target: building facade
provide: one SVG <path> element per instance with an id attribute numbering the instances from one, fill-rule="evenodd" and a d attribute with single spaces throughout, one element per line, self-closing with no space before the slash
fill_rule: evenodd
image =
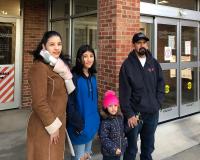
<path id="1" fill-rule="evenodd" d="M 28 83 L 28 72 L 33 61 L 31 53 L 36 47 L 44 32 L 48 30 L 56 30 L 62 35 L 63 41 L 63 50 L 65 54 L 70 56 L 73 63 L 74 61 L 78 47 L 82 44 L 88 43 L 94 48 L 97 56 L 98 70 L 97 79 L 98 77 L 99 100 L 106 89 L 118 90 L 118 76 L 120 67 L 123 61 L 131 50 L 131 38 L 134 33 L 140 31 L 145 33 L 150 39 L 149 46 L 154 56 L 161 64 L 165 79 L 165 88 L 166 98 L 160 112 L 160 121 L 164 121 L 196 113 L 200 111 L 200 60 L 199 51 L 200 8 L 200 0 L 193 0 L 189 1 L 185 0 L 125 0 L 100 0 L 96 1 L 92 0 L 32 0 L 27 1 L 19 0 L 0 0 L 0 110 L 23 107 L 31 107 L 31 98 L 30 89 Z"/>

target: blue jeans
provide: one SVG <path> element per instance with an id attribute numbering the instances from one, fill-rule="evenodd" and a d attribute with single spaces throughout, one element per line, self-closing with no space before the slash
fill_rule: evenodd
<path id="1" fill-rule="evenodd" d="M 120 156 L 103 156 L 103 160 L 120 160 Z"/>
<path id="2" fill-rule="evenodd" d="M 123 160 L 135 160 L 138 149 L 137 144 L 137 139 L 139 134 L 140 134 L 141 144 L 141 149 L 140 160 L 152 160 L 152 156 L 151 155 L 154 150 L 154 145 L 155 139 L 154 137 L 158 122 L 159 112 L 157 112 L 153 114 L 141 113 L 141 118 L 142 116 L 143 123 L 138 124 L 138 126 L 137 126 L 132 129 L 126 134 L 128 141 L 128 146 L 125 151 Z"/>
<path id="3" fill-rule="evenodd" d="M 88 144 L 73 145 L 74 150 L 75 154 L 75 156 L 73 156 L 72 155 L 71 160 L 81 160 L 79 159 L 85 155 L 83 154 L 89 153 L 90 155 L 92 151 L 91 150 L 92 144 L 92 140 L 87 143 Z"/>

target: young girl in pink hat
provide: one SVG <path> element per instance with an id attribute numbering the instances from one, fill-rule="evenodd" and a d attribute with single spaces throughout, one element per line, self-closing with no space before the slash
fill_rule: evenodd
<path id="1" fill-rule="evenodd" d="M 124 129 L 123 116 L 120 110 L 119 103 L 119 101 L 114 91 L 110 90 L 109 90 L 105 92 L 103 100 L 103 106 L 100 112 L 102 119 L 100 127 L 99 133 L 101 144 L 101 152 L 103 155 L 103 160 L 120 160 L 121 154 L 122 156 L 124 152 L 127 145 L 127 141 L 124 135 Z"/>

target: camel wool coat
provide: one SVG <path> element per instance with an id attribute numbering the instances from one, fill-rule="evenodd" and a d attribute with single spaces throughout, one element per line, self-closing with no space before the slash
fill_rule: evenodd
<path id="1" fill-rule="evenodd" d="M 29 119 L 27 130 L 27 160 L 64 160 L 65 138 L 66 111 L 67 98 L 68 98 L 65 87 L 64 80 L 57 73 L 53 72 L 53 67 L 42 62 L 36 60 L 33 65 L 30 71 L 29 80 L 30 85 L 31 89 L 32 99 L 32 112 Z M 50 144 L 50 134 L 55 132 L 59 127 L 59 142 L 56 144 Z"/>

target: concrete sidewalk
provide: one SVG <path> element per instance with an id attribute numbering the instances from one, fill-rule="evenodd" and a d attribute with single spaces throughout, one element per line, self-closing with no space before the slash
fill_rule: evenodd
<path id="1" fill-rule="evenodd" d="M 26 127 L 28 116 L 30 112 L 30 110 L 28 110 L 14 109 L 16 110 L 0 111 L 0 160 L 25 160 L 25 143 Z"/>
<path id="2" fill-rule="evenodd" d="M 154 160 L 199 160 L 200 154 L 200 114 L 195 114 L 195 115 L 181 119 L 159 125 L 156 134 L 156 142 L 155 147 L 156 149 L 153 155 Z M 0 160 L 25 160 L 25 146 L 26 130 L 27 120 L 31 111 L 27 109 L 16 109 L 14 110 L 0 111 Z M 95 160 L 101 160 L 102 158 L 100 151 L 100 145 L 98 140 L 95 140 L 93 147 L 94 155 L 92 159 Z M 66 147 L 66 155 L 65 160 L 69 160 L 70 155 L 69 154 L 68 147 Z"/>
<path id="3" fill-rule="evenodd" d="M 185 150 L 170 157 L 163 160 L 199 160 L 200 158 L 200 145 L 197 145 L 195 146 Z"/>

